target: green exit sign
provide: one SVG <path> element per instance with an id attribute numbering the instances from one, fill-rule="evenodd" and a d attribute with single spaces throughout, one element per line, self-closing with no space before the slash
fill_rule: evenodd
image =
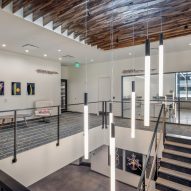
<path id="1" fill-rule="evenodd" d="M 74 64 L 75 68 L 80 68 L 80 63 L 77 62 Z"/>

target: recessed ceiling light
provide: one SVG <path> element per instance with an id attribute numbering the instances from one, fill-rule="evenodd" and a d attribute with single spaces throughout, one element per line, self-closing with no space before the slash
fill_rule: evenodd
<path id="1" fill-rule="evenodd" d="M 29 53 L 29 50 L 27 49 L 24 51 L 27 53 Z"/>
<path id="2" fill-rule="evenodd" d="M 61 61 L 63 59 L 61 57 L 57 59 Z"/>
<path id="3" fill-rule="evenodd" d="M 45 57 L 47 57 L 47 54 L 42 55 Z"/>
<path id="4" fill-rule="evenodd" d="M 191 43 L 187 44 L 190 46 L 191 46 Z"/>
<path id="5" fill-rule="evenodd" d="M 91 59 L 90 62 L 94 62 L 94 59 Z"/>
<path id="6" fill-rule="evenodd" d="M 63 50 L 59 49 L 58 48 L 58 52 L 61 52 Z"/>
<path id="7" fill-rule="evenodd" d="M 2 47 L 6 47 L 6 44 L 2 44 Z"/>
<path id="8" fill-rule="evenodd" d="M 130 57 L 132 54 L 130 51 L 129 53 Z"/>

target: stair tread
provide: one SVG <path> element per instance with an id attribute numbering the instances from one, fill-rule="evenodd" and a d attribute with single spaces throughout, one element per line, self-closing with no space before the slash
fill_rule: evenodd
<path id="1" fill-rule="evenodd" d="M 191 140 L 191 137 L 187 136 L 180 135 L 174 134 L 167 134 L 167 137 L 169 137 L 181 139 Z"/>
<path id="2" fill-rule="evenodd" d="M 191 149 L 191 145 L 182 143 L 180 143 L 172 141 L 165 141 L 165 144 L 176 146 L 186 148 Z"/>
<path id="3" fill-rule="evenodd" d="M 175 170 L 167 169 L 169 168 L 160 167 L 159 172 L 163 172 L 164 173 L 175 176 L 179 178 L 183 178 L 187 180 L 191 181 L 191 175 L 181 172 Z"/>
<path id="4" fill-rule="evenodd" d="M 191 154 L 183 152 L 171 150 L 169 149 L 164 149 L 163 152 L 176 155 L 185 157 L 190 158 L 191 158 Z"/>
<path id="5" fill-rule="evenodd" d="M 185 167 L 191 169 L 191 164 L 190 164 L 186 162 L 179 161 L 167 158 L 163 157 L 161 160 L 161 161 L 176 165 L 181 167 Z"/>
<path id="6" fill-rule="evenodd" d="M 180 184 L 179 184 L 175 182 L 170 181 L 162 178 L 158 178 L 156 182 L 157 183 L 168 187 L 172 188 L 176 190 L 183 191 L 190 191 L 190 187 Z"/>

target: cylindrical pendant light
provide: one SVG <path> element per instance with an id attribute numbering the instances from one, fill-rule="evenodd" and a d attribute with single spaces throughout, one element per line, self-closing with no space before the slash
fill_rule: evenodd
<path id="1" fill-rule="evenodd" d="M 131 138 L 135 138 L 135 123 L 136 121 L 135 116 L 136 112 L 135 114 L 136 108 L 136 102 L 135 87 L 135 81 L 132 81 L 132 88 L 131 103 Z"/>
<path id="2" fill-rule="evenodd" d="M 84 159 L 88 160 L 89 158 L 89 123 L 88 108 L 88 95 L 86 92 L 84 95 Z"/>
<path id="3" fill-rule="evenodd" d="M 150 126 L 150 41 L 147 37 L 145 44 L 145 82 L 144 86 L 145 84 L 144 91 L 144 126 Z"/>
<path id="4" fill-rule="evenodd" d="M 113 122 L 113 118 L 112 107 L 112 103 L 110 103 L 109 106 L 109 136 L 111 137 L 111 131 Z M 111 138 L 110 139 L 110 146 L 111 144 Z M 111 146 L 110 148 L 110 154 L 111 152 Z"/>
<path id="5" fill-rule="evenodd" d="M 115 173 L 116 164 L 116 160 L 115 155 L 116 157 L 115 144 L 115 126 L 112 122 L 111 127 L 110 143 L 110 189 L 111 191 L 115 191 L 116 188 L 115 183 L 116 176 Z"/>
<path id="6" fill-rule="evenodd" d="M 159 96 L 161 96 L 162 98 L 163 94 L 163 74 L 164 70 L 163 72 L 164 68 L 164 54 L 163 39 L 163 33 L 160 33 L 160 37 L 159 48 Z"/>

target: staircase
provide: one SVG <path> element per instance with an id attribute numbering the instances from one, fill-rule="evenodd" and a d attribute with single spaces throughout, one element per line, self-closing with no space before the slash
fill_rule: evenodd
<path id="1" fill-rule="evenodd" d="M 156 190 L 165 191 L 191 191 L 191 138 L 189 137 L 173 135 L 168 135 L 166 138 L 165 144 L 164 146 L 163 157 L 160 163 L 160 166 L 158 176 L 156 183 Z"/>

